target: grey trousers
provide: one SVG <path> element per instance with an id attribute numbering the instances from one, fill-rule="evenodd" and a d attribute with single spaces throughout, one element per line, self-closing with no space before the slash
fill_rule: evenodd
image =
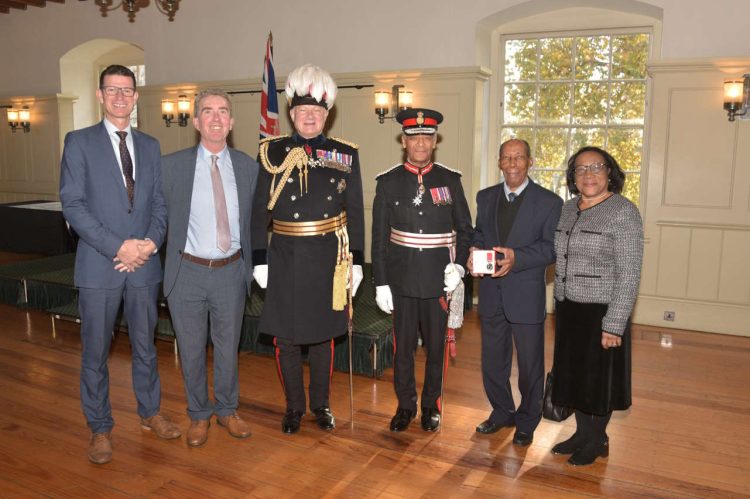
<path id="1" fill-rule="evenodd" d="M 246 293 L 246 278 L 242 258 L 219 268 L 211 268 L 188 261 L 182 261 L 175 285 L 168 298 L 169 308 L 176 334 L 188 405 L 188 414 L 192 420 L 207 420 L 214 413 L 220 416 L 230 415 L 237 409 L 239 396 L 238 371 L 238 351 Z M 209 335 L 213 344 L 213 371 L 214 403 L 209 400 L 207 372 L 207 342 Z"/>

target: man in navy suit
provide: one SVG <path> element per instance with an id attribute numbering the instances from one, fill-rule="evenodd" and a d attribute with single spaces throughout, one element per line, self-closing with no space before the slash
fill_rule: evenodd
<path id="1" fill-rule="evenodd" d="M 528 179 L 528 171 L 533 163 L 529 145 L 525 140 L 511 139 L 501 144 L 499 165 L 504 177 L 504 182 L 477 192 L 477 221 L 473 244 L 475 249 L 495 249 L 497 270 L 491 275 L 484 275 L 480 281 L 479 308 L 482 332 L 482 369 L 484 388 L 493 409 L 488 419 L 477 426 L 476 431 L 482 434 L 494 433 L 504 426 L 517 426 L 512 443 L 524 447 L 533 441 L 533 433 L 541 418 L 544 374 L 545 268 L 554 261 L 554 235 L 563 202 L 557 195 Z M 516 411 L 509 380 L 512 364 L 513 342 L 517 352 L 519 389 L 521 393 L 521 403 Z M 478 275 L 473 267 L 471 256 L 467 264 L 473 275 Z"/>
<path id="2" fill-rule="evenodd" d="M 159 144 L 155 139 L 130 127 L 130 115 L 138 98 L 134 73 L 125 67 L 112 64 L 101 73 L 96 96 L 103 106 L 104 118 L 99 124 L 67 134 L 61 166 L 60 197 L 65 218 L 80 237 L 76 254 L 74 282 L 79 291 L 82 354 L 80 384 L 82 408 L 92 435 L 88 451 L 88 459 L 97 464 L 107 463 L 112 459 L 111 431 L 114 425 L 109 396 L 108 354 L 119 307 L 123 303 L 132 351 L 132 380 L 142 427 L 153 431 L 161 438 L 170 439 L 180 437 L 179 427 L 160 414 L 160 383 L 153 332 L 157 321 L 157 296 L 162 274 L 159 258 L 152 257 L 164 239 L 166 224 L 166 207 L 161 193 Z"/>
<path id="3" fill-rule="evenodd" d="M 259 167 L 246 153 L 227 147 L 227 137 L 234 124 L 230 96 L 220 89 L 206 89 L 198 93 L 195 99 L 193 124 L 200 134 L 200 144 L 165 156 L 162 162 L 164 196 L 167 204 L 169 222 L 166 254 L 164 288 L 177 338 L 191 423 L 187 433 L 187 444 L 192 447 L 203 445 L 207 441 L 211 417 L 216 413 L 218 423 L 237 439 L 250 436 L 250 427 L 236 412 L 239 401 L 238 370 L 238 351 L 246 294 L 250 295 L 253 267 L 250 255 L 252 203 Z M 206 345 L 209 334 L 213 344 L 214 402 L 209 401 L 206 362 Z"/>

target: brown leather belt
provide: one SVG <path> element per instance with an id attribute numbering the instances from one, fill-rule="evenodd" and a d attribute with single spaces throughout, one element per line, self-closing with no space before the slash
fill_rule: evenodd
<path id="1" fill-rule="evenodd" d="M 220 259 L 206 259 L 194 256 L 188 253 L 183 252 L 182 257 L 185 260 L 201 265 L 211 268 L 219 268 L 227 265 L 237 260 L 241 257 L 241 251 L 237 251 L 236 253 L 226 258 Z"/>
<path id="2" fill-rule="evenodd" d="M 347 222 L 346 212 L 342 211 L 339 215 L 324 220 L 304 222 L 294 222 L 282 221 L 273 219 L 273 233 L 290 236 L 313 236 L 324 235 L 328 233 L 333 233 L 345 227 Z"/>

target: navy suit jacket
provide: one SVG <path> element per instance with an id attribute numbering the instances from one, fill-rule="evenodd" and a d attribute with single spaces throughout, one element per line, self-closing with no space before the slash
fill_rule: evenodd
<path id="1" fill-rule="evenodd" d="M 128 202 L 127 192 L 117 158 L 104 124 L 100 124 L 66 134 L 61 168 L 60 193 L 64 217 L 80 237 L 76 253 L 74 282 L 77 287 L 108 289 L 119 287 L 127 280 L 134 286 L 139 287 L 159 283 L 162 276 L 160 259 L 153 255 L 145 265 L 132 273 L 115 271 L 113 259 L 125 240 L 150 238 L 158 247 L 163 243 L 166 227 L 166 207 L 161 193 L 160 162 L 161 155 L 158 140 L 132 128 L 135 170 L 135 189 L 133 206 Z"/>
<path id="2" fill-rule="evenodd" d="M 162 157 L 163 190 L 168 210 L 168 231 L 165 268 L 164 295 L 169 296 L 175 284 L 182 260 L 182 254 L 186 245 L 198 147 L 194 146 Z M 229 152 L 235 177 L 238 197 L 240 230 L 240 244 L 243 252 L 248 296 L 250 295 L 252 279 L 252 267 L 251 221 L 253 198 L 255 192 L 259 166 L 257 162 L 241 151 L 229 148 Z"/>
<path id="3" fill-rule="evenodd" d="M 510 323 L 533 324 L 544 322 L 545 316 L 545 271 L 547 266 L 555 261 L 554 236 L 563 203 L 560 197 L 530 180 L 524 192 L 524 198 L 504 246 L 515 250 L 515 263 L 510 273 L 503 277 L 495 278 L 488 276 L 481 277 L 479 295 L 479 312 L 481 316 L 491 316 L 504 313 Z M 503 183 L 482 190 L 477 193 L 477 218 L 473 246 L 480 249 L 490 249 L 495 246 L 501 246 L 498 234 L 498 215 L 500 196 L 504 196 Z"/>

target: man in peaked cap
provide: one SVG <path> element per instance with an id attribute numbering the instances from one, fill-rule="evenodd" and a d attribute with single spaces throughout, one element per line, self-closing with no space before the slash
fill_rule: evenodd
<path id="1" fill-rule="evenodd" d="M 258 330 L 274 337 L 278 370 L 286 400 L 286 411 L 282 420 L 282 432 L 297 433 L 306 408 L 301 347 L 307 346 L 310 371 L 309 406 L 320 429 L 332 430 L 336 422 L 328 404 L 334 347 L 332 339 L 346 333 L 348 316 L 346 297 L 348 265 L 353 264 L 352 294 L 356 293 L 363 276 L 364 220 L 363 197 L 357 146 L 349 142 L 325 136 L 323 129 L 338 90 L 330 74 L 317 66 L 304 65 L 291 72 L 286 83 L 286 94 L 295 131 L 292 135 L 263 139 L 259 151 L 261 169 L 254 201 L 252 228 L 254 276 L 260 287 L 268 288 Z M 269 245 L 267 236 L 269 222 L 273 229 Z"/>
<path id="2" fill-rule="evenodd" d="M 460 173 L 431 160 L 437 139 L 437 129 L 443 118 L 439 112 L 428 109 L 406 109 L 395 117 L 402 126 L 401 142 L 406 152 L 406 161 L 378 175 L 373 211 L 372 259 L 376 290 L 376 301 L 380 309 L 387 313 L 393 313 L 394 347 L 394 385 L 398 400 L 398 408 L 390 424 L 391 431 L 405 431 L 417 413 L 417 398 L 414 368 L 414 358 L 420 330 L 427 356 L 421 402 L 421 426 L 426 431 L 435 431 L 440 427 L 441 404 L 440 400 L 444 345 L 448 315 L 445 296 L 457 287 L 465 272 L 462 266 L 453 262 L 466 262 L 472 231 L 470 213 L 460 180 Z"/>

